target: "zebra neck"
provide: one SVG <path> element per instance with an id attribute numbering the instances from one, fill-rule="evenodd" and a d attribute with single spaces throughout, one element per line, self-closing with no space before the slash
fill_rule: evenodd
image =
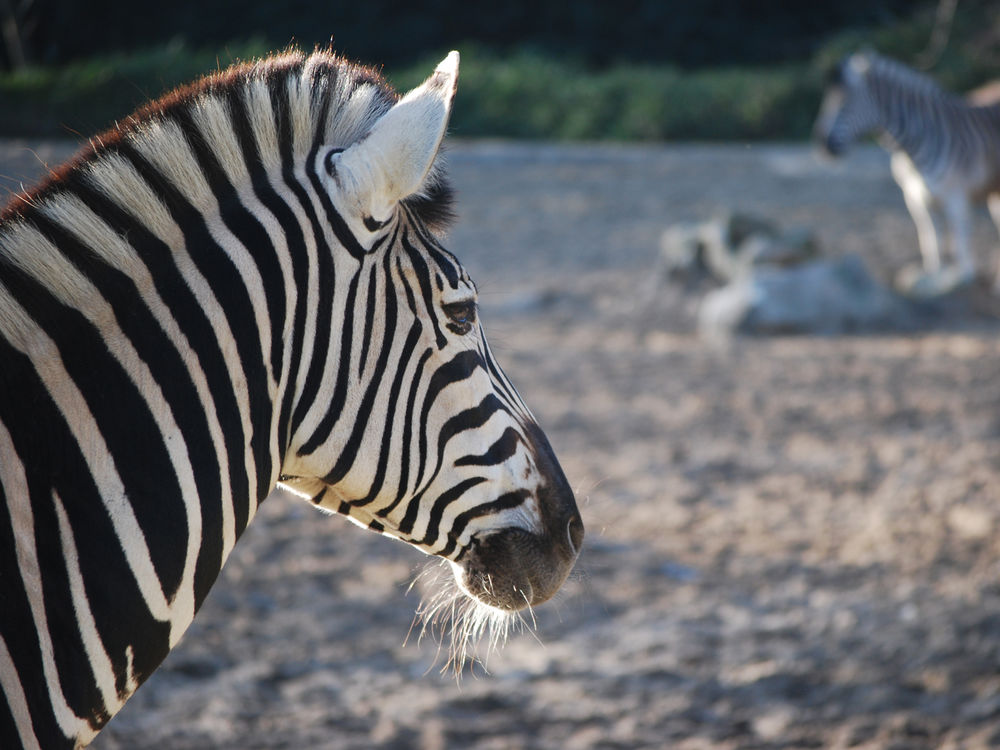
<path id="1" fill-rule="evenodd" d="M 107 485 L 126 498 L 125 506 L 104 492 L 92 498 L 74 497 L 81 489 L 59 488 L 67 507 L 82 507 L 89 502 L 106 503 L 109 513 L 133 515 L 144 538 L 184 555 L 164 554 L 157 570 L 170 615 L 172 643 L 184 630 L 261 501 L 275 485 L 281 464 L 281 405 L 292 359 L 284 343 L 302 337 L 292 330 L 296 300 L 291 269 L 277 259 L 281 245 L 252 215 L 246 187 L 224 190 L 208 181 L 189 180 L 183 189 L 153 148 L 123 146 L 86 166 L 85 178 L 69 181 L 68 189 L 53 191 L 31 212 L 0 230 L 0 260 L 19 269 L 18 275 L 3 275 L 7 296 L 0 306 L 24 312 L 0 333 L 29 357 L 50 347 L 54 353 L 39 362 L 58 362 L 62 371 L 53 375 L 74 384 L 73 404 L 59 404 L 59 412 L 82 421 L 67 426 L 74 435 L 100 435 L 100 446 L 85 460 L 93 476 L 109 475 Z M 170 168 L 183 170 L 184 154 L 175 152 Z M 175 603 L 191 601 L 183 615 Z M 32 321 L 48 321 L 44 330 Z"/>
<path id="2" fill-rule="evenodd" d="M 930 167 L 934 160 L 940 143 L 933 128 L 927 128 L 926 117 L 943 109 L 954 111 L 962 108 L 929 80 L 907 71 L 872 71 L 871 91 L 881 115 L 882 130 L 888 139 L 891 150 L 901 150 L 907 154 L 922 173 Z M 916 111 L 924 116 L 913 116 Z"/>

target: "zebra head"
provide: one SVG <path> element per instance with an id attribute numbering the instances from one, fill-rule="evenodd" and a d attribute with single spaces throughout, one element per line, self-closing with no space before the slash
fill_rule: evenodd
<path id="1" fill-rule="evenodd" d="M 458 72 L 458 54 L 451 53 L 424 84 L 385 108 L 364 135 L 350 144 L 331 144 L 314 152 L 313 165 L 336 223 L 334 311 L 328 345 L 314 345 L 323 358 L 321 375 L 297 393 L 281 485 L 322 507 L 449 561 L 461 592 L 490 607 L 510 612 L 543 602 L 554 594 L 570 572 L 582 543 L 583 527 L 572 492 L 542 431 L 490 353 L 478 316 L 476 287 L 458 260 L 444 249 L 425 221 L 427 203 L 446 190 L 437 157 L 449 118 Z"/>
<path id="2" fill-rule="evenodd" d="M 882 124 L 878 107 L 870 85 L 869 75 L 872 65 L 872 56 L 865 53 L 856 53 L 842 60 L 831 72 L 813 132 L 814 140 L 822 152 L 833 157 L 842 155 L 850 145 L 858 139 L 878 129 Z"/>

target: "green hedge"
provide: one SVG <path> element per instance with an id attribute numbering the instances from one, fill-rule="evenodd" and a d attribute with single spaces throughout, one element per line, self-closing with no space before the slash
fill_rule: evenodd
<path id="1" fill-rule="evenodd" d="M 458 44 L 463 56 L 459 92 L 451 127 L 455 135 L 545 139 L 684 140 L 800 139 L 807 137 L 820 100 L 824 72 L 840 55 L 869 45 L 911 63 L 926 45 L 933 20 L 933 7 L 924 7 L 909 18 L 873 29 L 847 30 L 829 38 L 821 48 L 799 62 L 765 66 L 725 66 L 688 69 L 668 64 L 621 62 L 598 65 L 583 57 L 524 47 L 503 51 L 478 43 Z M 267 54 L 268 44 L 263 38 L 234 44 L 194 47 L 180 39 L 137 51 L 90 58 L 67 64 L 32 68 L 15 74 L 0 74 L 0 135 L 87 136 L 97 133 L 144 102 L 183 82 L 235 60 Z M 932 71 L 949 89 L 966 90 L 1000 70 L 1000 54 L 989 30 L 999 33 L 990 7 L 973 2 L 960 4 L 950 45 Z M 384 71 L 401 91 L 417 84 L 448 51 L 446 46 L 408 65 L 393 65 Z"/>
<path id="2" fill-rule="evenodd" d="M 588 72 L 582 66 L 532 53 L 520 53 L 504 57 L 469 48 L 463 50 L 460 86 L 452 123 L 453 134 L 468 137 L 490 136 L 520 138 L 646 140 L 680 139 L 797 138 L 805 134 L 819 94 L 818 79 L 805 67 L 706 70 L 687 73 L 668 67 L 618 65 L 603 71 Z M 54 68 L 38 68 L 0 77 L 0 135 L 88 136 L 97 133 L 150 98 L 233 59 L 254 57 L 266 51 L 261 44 L 249 44 L 229 49 L 217 59 L 211 52 L 190 50 L 180 45 L 157 48 L 135 56 L 117 55 Z M 401 90 L 416 84 L 433 69 L 436 59 L 430 58 L 395 74 L 386 71 Z"/>
<path id="3" fill-rule="evenodd" d="M 22 135 L 86 137 L 107 129 L 116 119 L 125 117 L 143 103 L 185 82 L 239 59 L 248 59 L 267 53 L 265 45 L 258 40 L 223 47 L 220 51 L 191 49 L 182 42 L 174 42 L 133 54 L 119 53 L 59 66 L 33 67 L 14 73 L 0 74 L 0 135 Z"/>
<path id="4" fill-rule="evenodd" d="M 812 75 L 807 66 L 754 69 L 725 68 L 689 72 L 666 66 L 617 65 L 602 71 L 588 71 L 581 65 L 525 52 L 501 58 L 472 48 L 463 54 L 461 76 L 452 129 L 456 135 L 575 140 L 655 140 L 782 139 L 803 137 L 808 131 L 820 93 L 819 76 Z M 432 65 L 430 60 L 414 69 L 420 73 L 398 77 L 401 89 L 414 84 Z"/>

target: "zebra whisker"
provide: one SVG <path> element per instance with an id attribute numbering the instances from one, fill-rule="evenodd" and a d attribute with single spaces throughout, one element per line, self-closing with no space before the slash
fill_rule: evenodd
<path id="1" fill-rule="evenodd" d="M 404 644 L 408 641 L 410 634 L 419 626 L 417 644 L 427 635 L 435 639 L 439 646 L 434 662 L 447 645 L 447 659 L 441 669 L 442 673 L 452 671 L 459 680 L 466 665 L 480 664 L 486 670 L 489 655 L 503 646 L 511 634 L 520 630 L 533 630 L 538 627 L 529 603 L 530 625 L 520 612 L 502 610 L 488 605 L 462 591 L 451 572 L 446 560 L 436 564 L 431 562 L 417 574 L 408 589 L 418 586 L 422 595 L 422 600 L 416 611 Z M 484 579 L 483 586 L 487 595 L 492 595 L 491 583 Z M 480 657 L 480 646 L 485 640 L 485 651 Z M 527 595 L 522 593 L 528 603 Z"/>

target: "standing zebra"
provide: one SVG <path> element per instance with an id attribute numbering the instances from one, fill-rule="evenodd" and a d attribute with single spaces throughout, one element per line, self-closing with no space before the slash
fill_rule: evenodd
<path id="1" fill-rule="evenodd" d="M 969 245 L 971 204 L 985 199 L 994 222 L 1000 232 L 1000 103 L 979 105 L 942 90 L 933 80 L 897 62 L 869 52 L 850 55 L 836 69 L 828 87 L 814 129 L 815 138 L 827 153 L 837 156 L 860 137 L 875 131 L 887 136 L 892 172 L 916 226 L 923 263 L 923 274 L 904 273 L 900 279 L 901 286 L 917 296 L 941 294 L 975 278 L 975 265 Z M 939 248 L 939 234 L 932 212 L 941 208 L 949 228 L 954 265 L 942 269 Z M 1000 269 L 993 287 L 1000 294 Z"/>
<path id="2" fill-rule="evenodd" d="M 67 748 L 87 745 L 180 639 L 261 500 L 278 484 L 322 507 L 449 561 L 463 596 L 496 615 L 540 603 L 554 594 L 573 566 L 584 534 L 572 493 L 542 432 L 490 353 L 477 317 L 475 285 L 433 234 L 447 223 L 451 193 L 437 155 L 446 128 L 458 74 L 458 54 L 452 52 L 425 83 L 400 99 L 376 73 L 323 52 L 291 52 L 217 73 L 152 103 L 99 139 L 35 191 L 15 198 L 0 218 L 0 681 L 0 748 Z"/>

